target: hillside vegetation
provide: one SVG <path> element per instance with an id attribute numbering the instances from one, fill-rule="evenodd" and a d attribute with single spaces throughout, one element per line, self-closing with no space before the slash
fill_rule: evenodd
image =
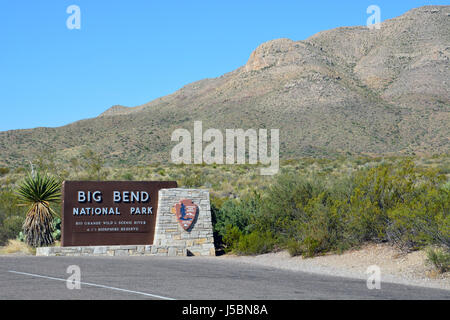
<path id="1" fill-rule="evenodd" d="M 252 236 L 261 239 L 259 232 L 266 232 L 274 242 L 265 250 L 270 250 L 277 246 L 307 246 L 307 251 L 314 254 L 324 251 L 345 249 L 367 240 L 390 241 L 408 249 L 441 241 L 425 235 L 429 230 L 411 232 L 411 223 L 418 223 L 432 214 L 441 230 L 441 240 L 449 241 L 449 193 L 450 160 L 448 154 L 429 158 L 343 158 L 332 160 L 307 158 L 283 161 L 278 176 L 260 176 L 258 166 L 244 165 L 200 165 L 192 166 L 163 164 L 141 167 L 107 167 L 101 158 L 87 150 L 80 161 L 66 166 L 55 164 L 51 154 L 34 162 L 33 169 L 47 172 L 61 180 L 175 180 L 182 187 L 210 189 L 212 198 L 213 212 L 216 220 L 215 227 L 218 244 L 229 250 L 246 251 L 235 237 L 245 239 Z M 7 169 L 2 167 L 0 201 L 0 238 L 2 242 L 15 237 L 19 234 L 24 219 L 25 209 L 21 207 L 15 191 L 26 175 L 28 168 Z M 403 222 L 399 225 L 394 223 L 397 219 Z M 56 205 L 55 210 L 60 213 L 60 208 Z"/>

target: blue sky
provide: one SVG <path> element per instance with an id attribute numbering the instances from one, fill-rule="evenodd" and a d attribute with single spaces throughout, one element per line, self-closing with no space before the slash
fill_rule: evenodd
<path id="1" fill-rule="evenodd" d="M 173 92 L 192 81 L 219 76 L 245 64 L 251 52 L 260 44 L 268 40 L 285 37 L 295 40 L 302 40 L 320 31 L 341 26 L 365 25 L 368 17 L 366 10 L 368 6 L 374 4 L 380 6 L 382 21 L 402 14 L 410 9 L 428 4 L 445 5 L 450 1 L 389 0 L 317 1 L 211 0 L 148 1 L 140 0 L 60 0 L 30 1 L 17 0 L 3 2 L 0 8 L 0 81 L 1 103 L 0 131 L 44 126 L 53 127 L 64 125 L 77 120 L 94 117 L 113 105 L 136 106 Z M 81 11 L 81 30 L 69 30 L 66 26 L 66 21 L 70 14 L 66 13 L 67 6 L 78 5 Z"/>

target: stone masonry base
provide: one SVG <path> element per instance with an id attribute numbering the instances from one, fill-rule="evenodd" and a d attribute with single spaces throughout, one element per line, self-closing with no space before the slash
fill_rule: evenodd
<path id="1" fill-rule="evenodd" d="M 201 189 L 190 189 L 172 188 L 170 189 L 162 189 L 159 191 L 158 208 L 158 212 L 156 220 L 155 236 L 153 244 L 158 247 L 171 247 L 184 248 L 193 255 L 204 256 L 215 256 L 215 251 L 212 221 L 209 191 Z M 193 203 L 197 205 L 199 210 L 197 218 L 190 229 L 185 231 L 177 220 L 176 214 L 171 209 L 182 199 L 190 199 Z"/>
<path id="2" fill-rule="evenodd" d="M 90 246 L 68 247 L 41 247 L 36 249 L 36 256 L 187 256 L 192 254 L 184 247 L 176 247 L 172 246 L 170 247 L 146 245 L 117 245 L 115 246 Z"/>

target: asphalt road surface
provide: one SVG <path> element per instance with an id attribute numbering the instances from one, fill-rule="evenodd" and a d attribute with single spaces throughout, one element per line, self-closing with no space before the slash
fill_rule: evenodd
<path id="1" fill-rule="evenodd" d="M 319 275 L 244 264 L 215 258 L 184 257 L 54 257 L 0 256 L 0 299 L 114 299 L 158 299 L 221 300 L 336 299 L 450 299 L 450 291 L 386 283 L 381 282 L 381 290 L 368 290 L 364 280 L 352 279 Z M 73 265 L 79 267 L 81 277 L 79 281 L 80 289 L 67 289 L 67 280 L 73 273 L 67 273 L 67 268 Z"/>

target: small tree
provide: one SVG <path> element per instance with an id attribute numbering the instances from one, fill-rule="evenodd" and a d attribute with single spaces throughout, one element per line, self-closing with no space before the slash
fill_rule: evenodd
<path id="1" fill-rule="evenodd" d="M 36 247 L 50 245 L 54 243 L 53 232 L 53 219 L 56 215 L 50 205 L 55 202 L 59 202 L 61 196 L 60 183 L 57 179 L 46 174 L 42 175 L 38 172 L 37 173 L 28 175 L 19 187 L 18 192 L 19 197 L 23 202 L 22 206 L 29 206 L 23 228 L 26 243 L 31 246 Z"/>

